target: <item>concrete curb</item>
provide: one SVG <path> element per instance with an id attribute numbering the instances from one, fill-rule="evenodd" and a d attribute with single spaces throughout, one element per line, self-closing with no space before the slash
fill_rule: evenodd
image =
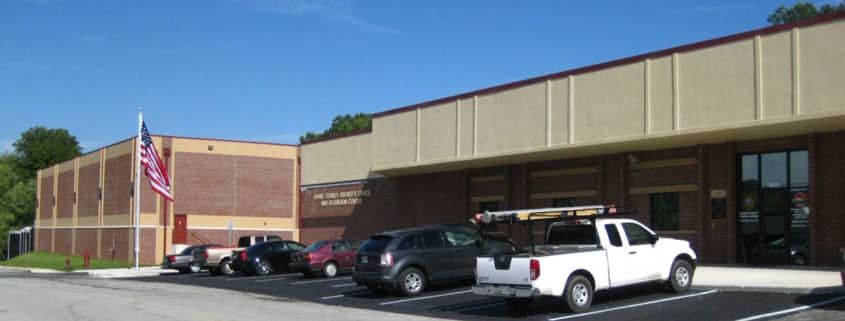
<path id="1" fill-rule="evenodd" d="M 841 286 L 836 286 L 816 288 L 801 288 L 779 287 L 740 286 L 697 286 L 693 285 L 692 289 L 697 290 L 710 290 L 715 289 L 724 292 L 762 292 L 773 293 L 796 294 L 845 294 L 845 287 Z"/>
<path id="2" fill-rule="evenodd" d="M 12 267 L 0 266 L 0 270 L 15 271 L 24 273 L 39 274 L 73 275 L 88 276 L 94 278 L 101 278 L 105 279 L 112 278 L 124 278 L 145 277 L 156 276 L 166 274 L 174 274 L 179 272 L 175 270 L 166 270 L 156 267 L 142 267 L 139 272 L 131 268 L 127 269 L 112 269 L 90 270 L 61 271 L 57 270 L 36 268 Z"/>

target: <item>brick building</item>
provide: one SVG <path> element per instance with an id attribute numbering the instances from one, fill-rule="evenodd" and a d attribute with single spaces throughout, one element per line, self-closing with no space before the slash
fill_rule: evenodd
<path id="1" fill-rule="evenodd" d="M 603 203 L 638 208 L 635 218 L 654 227 L 661 235 L 689 240 L 706 263 L 799 264 L 829 265 L 838 263 L 838 248 L 845 245 L 845 169 L 845 90 L 845 15 L 839 14 L 782 26 L 776 26 L 525 80 L 374 114 L 372 130 L 302 145 L 301 241 L 340 237 L 364 238 L 378 230 L 428 223 L 464 223 L 474 213 L 486 209 L 507 209 Z"/>
<path id="2" fill-rule="evenodd" d="M 140 264 L 157 264 L 174 243 L 187 244 L 212 243 L 231 244 L 242 234 L 275 234 L 287 239 L 298 239 L 297 218 L 298 146 L 162 136 L 153 136 L 153 141 L 169 171 L 175 202 L 167 202 L 151 189 L 147 179 L 142 173 L 141 200 Z M 38 172 L 38 194 L 36 216 L 36 250 L 79 255 L 87 250 L 97 258 L 111 258 L 121 261 L 134 261 L 134 207 L 133 188 L 135 156 L 135 137 L 94 151 Z"/>

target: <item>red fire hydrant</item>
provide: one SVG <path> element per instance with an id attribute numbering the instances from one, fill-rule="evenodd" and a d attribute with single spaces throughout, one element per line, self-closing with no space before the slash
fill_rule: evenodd
<path id="1" fill-rule="evenodd" d="M 65 262 L 65 266 L 66 270 L 70 270 L 71 268 L 71 263 L 69 257 L 66 257 Z"/>
<path id="2" fill-rule="evenodd" d="M 86 248 L 83 253 L 83 264 L 85 268 L 90 268 L 90 258 L 91 254 L 89 250 L 89 249 Z"/>

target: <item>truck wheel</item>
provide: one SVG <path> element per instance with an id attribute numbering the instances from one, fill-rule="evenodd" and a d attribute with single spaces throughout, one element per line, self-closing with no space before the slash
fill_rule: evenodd
<path id="1" fill-rule="evenodd" d="M 426 286 L 426 277 L 420 270 L 416 268 L 411 267 L 403 270 L 399 275 L 399 290 L 406 296 L 416 296 L 422 293 Z"/>
<path id="2" fill-rule="evenodd" d="M 690 263 L 682 259 L 678 259 L 673 262 L 672 268 L 668 282 L 672 291 L 677 293 L 686 291 L 690 289 L 692 282 L 694 270 L 690 264 Z"/>
<path id="3" fill-rule="evenodd" d="M 530 306 L 532 301 L 530 298 L 506 298 L 505 301 L 509 308 L 515 311 L 522 312 L 526 312 L 530 310 Z"/>
<path id="4" fill-rule="evenodd" d="M 590 307 L 593 297 L 593 287 L 590 281 L 585 277 L 581 275 L 573 275 L 568 279 L 564 294 L 565 301 L 569 310 L 576 313 L 586 311 Z"/>
<path id="5" fill-rule="evenodd" d="M 234 271 L 231 265 L 231 261 L 228 259 L 224 259 L 224 260 L 220 262 L 220 264 L 218 268 L 221 275 L 228 276 L 233 275 Z"/>
<path id="6" fill-rule="evenodd" d="M 332 262 L 327 262 L 323 267 L 323 275 L 327 278 L 332 278 L 336 276 L 337 274 L 338 268 L 336 263 Z"/>
<path id="7" fill-rule="evenodd" d="M 199 263 L 193 262 L 191 262 L 189 266 L 189 269 L 191 273 L 199 273 L 201 270 L 201 265 L 200 267 Z"/>

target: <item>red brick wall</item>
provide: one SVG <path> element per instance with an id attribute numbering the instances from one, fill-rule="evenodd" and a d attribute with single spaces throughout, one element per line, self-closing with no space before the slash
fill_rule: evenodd
<path id="1" fill-rule="evenodd" d="M 73 229 L 55 229 L 55 253 L 68 255 L 72 254 Z"/>
<path id="2" fill-rule="evenodd" d="M 64 218 L 73 218 L 74 196 L 74 171 L 68 171 L 58 174 L 58 186 L 57 205 L 56 203 L 57 211 L 57 218 L 61 219 Z"/>
<path id="3" fill-rule="evenodd" d="M 41 187 L 39 193 L 39 201 L 40 219 L 51 220 L 53 216 L 53 187 L 53 182 L 54 176 L 50 176 L 41 179 Z"/>
<path id="4" fill-rule="evenodd" d="M 811 150 L 810 157 L 815 154 L 816 158 L 810 160 L 810 166 L 816 166 L 810 170 L 811 175 L 810 187 L 817 190 L 810 190 L 811 212 L 810 218 L 814 233 L 811 248 L 812 254 L 811 263 L 825 265 L 833 265 L 841 263 L 841 255 L 837 250 L 845 245 L 845 199 L 843 195 L 845 191 L 845 171 L 842 166 L 845 162 L 845 130 L 840 132 L 820 134 L 813 138 L 815 142 L 815 153 Z M 815 172 L 816 176 L 811 176 Z"/>
<path id="5" fill-rule="evenodd" d="M 139 260 L 140 264 L 149 265 L 161 263 L 163 258 L 159 258 L 155 256 L 156 246 L 156 230 L 153 228 L 142 228 L 141 230 L 139 241 L 140 247 Z M 133 245 L 133 261 L 134 259 L 134 239 L 130 240 Z"/>
<path id="6" fill-rule="evenodd" d="M 106 160 L 105 165 L 105 173 L 103 194 L 104 208 L 104 215 L 126 214 L 130 214 L 130 203 L 129 194 L 132 187 L 130 182 L 131 174 L 131 153 L 121 156 Z"/>
<path id="7" fill-rule="evenodd" d="M 181 198 L 174 204 L 176 213 L 198 213 L 216 215 L 257 216 L 270 217 L 291 217 L 293 198 L 295 196 L 293 168 L 293 160 L 283 159 L 205 154 L 178 152 L 175 160 L 178 173 L 175 178 L 176 192 L 190 197 Z"/>
<path id="8" fill-rule="evenodd" d="M 100 175 L 100 163 L 98 162 L 92 164 L 80 167 L 79 172 L 79 181 L 77 195 L 77 216 L 80 217 L 97 216 L 99 208 L 99 196 L 98 191 Z"/>
<path id="9" fill-rule="evenodd" d="M 53 229 L 35 229 L 37 241 L 38 245 L 36 249 L 38 251 L 43 251 L 50 252 L 51 250 L 53 234 Z"/>
<path id="10" fill-rule="evenodd" d="M 272 231 L 250 230 L 232 230 L 231 242 L 229 239 L 229 230 L 223 230 L 193 229 L 189 228 L 188 231 L 188 244 L 202 244 L 206 242 L 221 244 L 236 244 L 239 237 L 247 235 L 275 235 L 287 240 L 292 239 L 292 232 L 288 231 Z M 302 241 L 303 244 L 308 245 L 309 243 Z"/>
<path id="11" fill-rule="evenodd" d="M 707 155 L 707 180 L 711 190 L 726 190 L 726 201 L 725 218 L 719 219 L 712 219 L 710 203 L 711 198 L 706 194 L 704 215 L 706 224 L 704 228 L 705 236 L 703 242 L 707 245 L 702 256 L 711 262 L 736 263 L 736 185 L 736 157 L 734 151 L 734 144 L 730 143 L 714 145 L 708 146 Z"/>
<path id="12" fill-rule="evenodd" d="M 132 229 L 126 228 L 112 228 L 114 229 L 106 228 L 102 229 L 101 250 L 101 258 L 106 259 L 113 259 L 116 261 L 121 261 L 125 262 L 129 260 L 130 255 L 134 255 L 131 251 L 133 239 L 130 237 Z M 112 257 L 112 249 L 114 249 L 114 254 Z"/>
<path id="13" fill-rule="evenodd" d="M 93 228 L 86 228 L 82 229 L 76 229 L 76 239 L 75 248 L 74 252 L 78 255 L 82 255 L 86 249 L 91 253 L 92 257 L 96 257 L 97 247 L 97 229 Z"/>

